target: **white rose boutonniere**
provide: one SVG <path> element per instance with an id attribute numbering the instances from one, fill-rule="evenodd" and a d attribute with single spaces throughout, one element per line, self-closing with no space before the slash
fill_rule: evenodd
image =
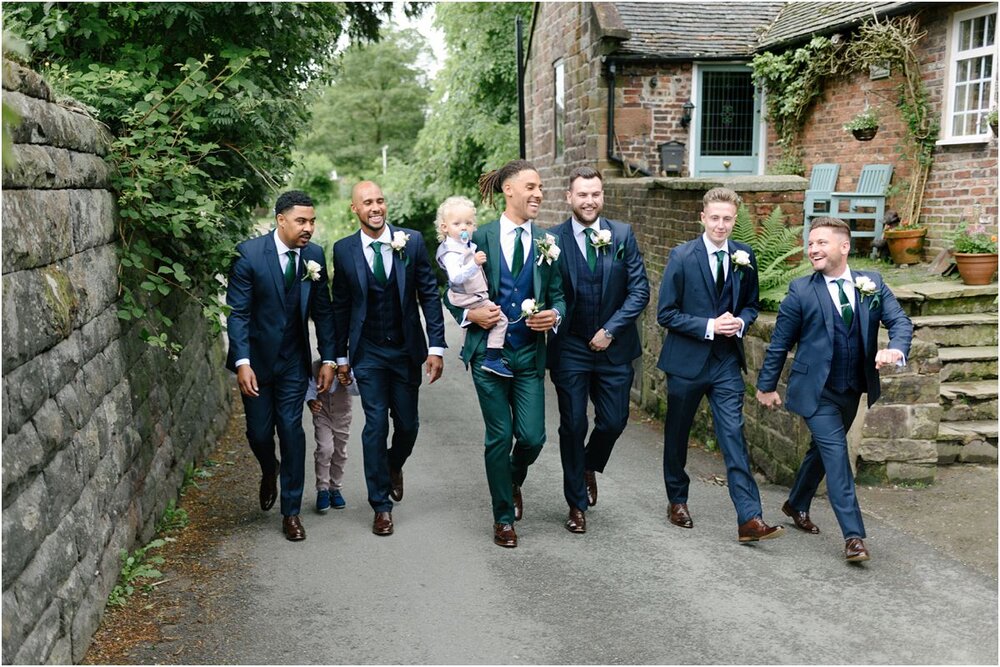
<path id="1" fill-rule="evenodd" d="M 405 257 L 405 247 L 411 236 L 402 231 L 398 230 L 393 233 L 390 243 L 391 248 L 401 256 L 399 257 Z"/>
<path id="2" fill-rule="evenodd" d="M 859 276 L 855 282 L 855 286 L 862 298 L 862 299 L 870 297 L 869 310 L 876 308 L 880 303 L 880 298 L 878 294 L 878 289 L 874 281 L 866 276 Z"/>
<path id="3" fill-rule="evenodd" d="M 304 265 L 305 271 L 305 275 L 302 280 L 308 279 L 312 281 L 316 281 L 320 279 L 321 266 L 318 262 L 311 260 L 307 260 Z"/>
<path id="4" fill-rule="evenodd" d="M 753 270 L 750 259 L 750 256 L 748 252 L 743 250 L 737 250 L 731 254 L 731 262 L 738 268 L 748 270 Z"/>
<path id="5" fill-rule="evenodd" d="M 561 252 L 560 248 L 556 244 L 556 240 L 553 235 L 546 233 L 544 238 L 536 239 L 536 246 L 539 252 L 537 264 L 539 267 L 544 260 L 549 266 L 558 259 Z"/>
<path id="6" fill-rule="evenodd" d="M 600 229 L 595 231 L 591 238 L 591 245 L 599 252 L 601 251 L 611 244 L 612 240 L 612 235 L 610 230 L 604 229 Z"/>
<path id="7" fill-rule="evenodd" d="M 522 301 L 521 308 L 521 313 L 518 318 L 509 322 L 511 325 L 540 312 L 542 304 L 531 298 L 527 298 Z"/>

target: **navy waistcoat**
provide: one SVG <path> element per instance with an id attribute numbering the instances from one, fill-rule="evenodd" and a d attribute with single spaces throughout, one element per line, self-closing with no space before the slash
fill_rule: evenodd
<path id="1" fill-rule="evenodd" d="M 389 275 L 385 286 L 380 285 L 366 261 L 366 269 L 368 282 L 367 303 L 367 313 L 362 326 L 361 338 L 381 346 L 399 347 L 403 345 L 402 320 L 402 313 L 397 280 L 397 271 L 393 270 Z"/>
<path id="2" fill-rule="evenodd" d="M 603 274 L 603 263 L 598 255 L 598 261 L 593 272 L 589 268 L 585 256 L 574 247 L 567 250 L 567 254 L 571 255 L 576 265 L 576 282 L 574 286 L 575 296 L 573 311 L 573 318 L 570 328 L 570 333 L 590 341 L 598 330 L 604 324 L 600 320 Z"/>
<path id="3" fill-rule="evenodd" d="M 828 310 L 832 315 L 834 326 L 833 351 L 830 373 L 826 382 L 826 387 L 836 392 L 851 390 L 861 393 L 865 390 L 863 367 L 863 344 L 860 327 L 860 318 L 856 310 L 850 328 L 848 328 L 837 306 L 831 298 L 826 300 Z"/>
<path id="4" fill-rule="evenodd" d="M 529 343 L 534 343 L 537 334 L 529 329 L 523 319 L 517 322 L 513 321 L 521 317 L 521 305 L 524 299 L 535 298 L 533 280 L 535 253 L 533 245 L 516 280 L 512 275 L 505 258 L 501 252 L 500 283 L 496 296 L 496 302 L 512 324 L 508 324 L 505 345 L 513 349 L 518 349 Z M 541 309 L 549 308 L 548 304 L 541 304 Z"/>

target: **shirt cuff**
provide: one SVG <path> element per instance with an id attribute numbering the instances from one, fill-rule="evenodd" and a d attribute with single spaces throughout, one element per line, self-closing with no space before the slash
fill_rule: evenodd
<path id="1" fill-rule="evenodd" d="M 443 358 L 444 354 L 444 348 L 440 347 L 428 346 L 428 355 L 438 356 Z"/>
<path id="2" fill-rule="evenodd" d="M 714 340 L 714 324 L 715 318 L 709 318 L 707 322 L 705 336 L 705 340 Z"/>
<path id="3" fill-rule="evenodd" d="M 237 360 L 235 363 L 235 367 L 239 367 L 245 365 L 249 365 L 250 361 L 249 358 L 244 358 Z"/>
<path id="4" fill-rule="evenodd" d="M 467 318 L 469 310 L 465 309 L 463 312 L 462 321 L 461 319 L 460 326 L 462 328 L 467 328 L 471 323 Z"/>
<path id="5" fill-rule="evenodd" d="M 746 326 L 746 325 L 745 321 L 741 318 L 737 318 L 740 322 L 740 328 L 737 333 L 737 337 L 741 338 L 743 337 Z"/>
<path id="6" fill-rule="evenodd" d="M 339 357 L 335 360 L 338 365 L 348 365 L 349 361 L 350 360 L 346 357 Z"/>
<path id="7" fill-rule="evenodd" d="M 325 359 L 321 361 L 322 366 L 323 365 L 337 365 L 337 362 L 334 360 L 325 360 Z"/>
<path id="8" fill-rule="evenodd" d="M 901 353 L 902 357 L 901 360 L 896 363 L 897 368 L 898 367 L 902 367 L 906 366 L 906 355 L 900 350 L 893 348 L 888 348 Z"/>

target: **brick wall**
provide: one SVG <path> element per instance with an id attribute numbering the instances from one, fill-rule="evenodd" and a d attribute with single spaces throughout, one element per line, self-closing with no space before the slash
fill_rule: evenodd
<path id="1" fill-rule="evenodd" d="M 198 304 L 178 302 L 164 304 L 183 349 L 175 358 L 149 347 L 117 319 L 118 299 L 115 198 L 108 185 L 109 168 L 103 160 L 110 138 L 96 121 L 54 103 L 51 91 L 38 75 L 6 61 L 3 65 L 3 98 L 24 120 L 12 131 L 15 166 L 3 169 L 2 359 L 3 363 L 2 520 L 2 651 L 4 664 L 70 663 L 82 660 L 120 571 L 119 552 L 149 540 L 168 500 L 176 497 L 186 466 L 212 443 L 228 418 L 230 385 L 223 368 L 221 340 L 210 337 Z"/>

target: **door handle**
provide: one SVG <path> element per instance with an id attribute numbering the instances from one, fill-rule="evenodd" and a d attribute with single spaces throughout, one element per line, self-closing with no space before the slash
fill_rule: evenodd
<path id="1" fill-rule="evenodd" d="M 731 167 L 731 161 L 727 160 L 722 162 L 723 167 L 727 169 Z"/>

